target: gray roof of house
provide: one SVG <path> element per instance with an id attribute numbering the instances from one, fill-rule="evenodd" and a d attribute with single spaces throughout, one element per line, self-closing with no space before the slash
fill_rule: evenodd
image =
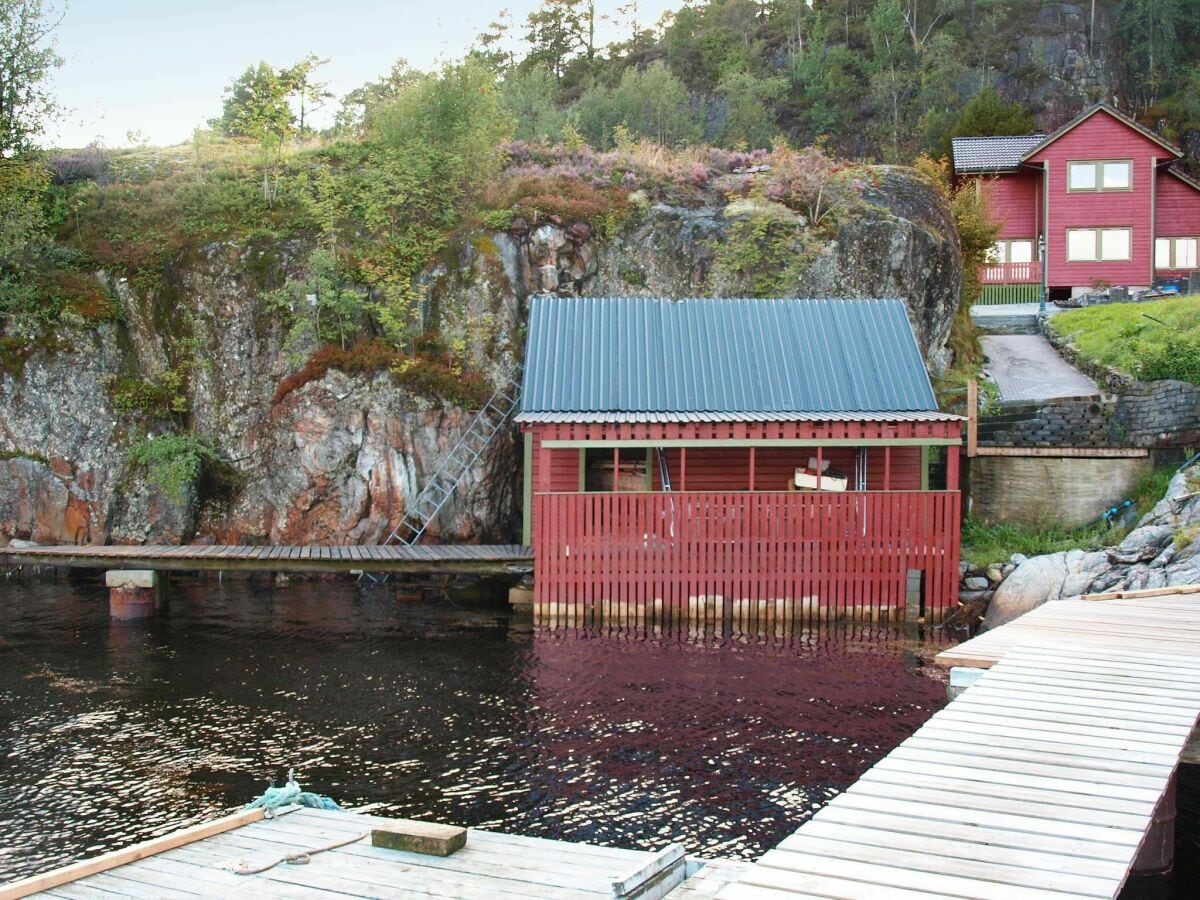
<path id="1" fill-rule="evenodd" d="M 1018 169 L 1024 156 L 1047 139 L 1045 134 L 978 137 L 955 137 L 952 142 L 953 159 L 955 171 L 960 173 L 979 172 L 1014 171 Z"/>
<path id="2" fill-rule="evenodd" d="M 520 422 L 632 422 L 833 420 L 932 421 L 958 418 L 940 412 L 903 301 L 890 299 L 702 299 L 538 297 L 531 304 Z"/>

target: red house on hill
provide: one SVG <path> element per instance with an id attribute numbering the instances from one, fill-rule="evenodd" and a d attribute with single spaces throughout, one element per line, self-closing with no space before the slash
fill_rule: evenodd
<path id="1" fill-rule="evenodd" d="M 990 261 L 980 272 L 985 302 L 1015 300 L 1060 299 L 1091 290 L 1097 282 L 1143 290 L 1164 279 L 1184 276 L 1200 266 L 1200 185 L 1176 167 L 1182 152 L 1131 119 L 1103 104 L 1094 106 L 1051 134 L 958 138 L 953 141 L 954 169 L 959 181 L 973 178 L 1000 230 Z"/>
<path id="2" fill-rule="evenodd" d="M 720 611 L 727 600 L 787 618 L 891 618 L 904 613 L 907 586 L 921 575 L 928 617 L 937 618 L 956 602 L 960 537 L 958 475 L 961 420 L 939 410 L 904 305 L 899 300 L 695 299 L 544 297 L 531 303 L 520 424 L 525 437 L 525 540 L 535 552 L 534 605 L 612 608 L 619 617 L 661 607 Z M 931 458 L 945 452 L 947 490 L 929 486 Z"/>

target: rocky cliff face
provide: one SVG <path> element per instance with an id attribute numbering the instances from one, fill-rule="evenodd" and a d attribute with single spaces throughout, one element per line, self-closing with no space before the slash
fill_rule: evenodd
<path id="1" fill-rule="evenodd" d="M 658 203 L 645 206 L 632 223 L 613 239 L 600 239 L 587 224 L 552 221 L 534 225 L 519 218 L 508 231 L 463 243 L 455 268 L 441 267 L 431 273 L 428 286 L 434 301 L 450 317 L 444 328 L 464 339 L 470 338 L 470 322 L 496 307 L 510 313 L 534 293 L 593 296 L 750 296 L 753 291 L 750 277 L 723 269 L 718 263 L 738 224 L 761 214 L 764 207 L 743 202 L 714 203 L 689 208 Z M 952 213 L 942 195 L 910 169 L 884 166 L 875 168 L 875 181 L 864 189 L 865 206 L 824 237 L 804 262 L 778 280 L 778 297 L 899 297 L 904 299 L 921 349 L 933 371 L 945 366 L 944 347 L 958 304 L 962 273 L 961 251 Z M 805 223 L 797 216 L 792 226 L 802 230 Z"/>
<path id="2" fill-rule="evenodd" d="M 120 324 L 62 330 L 57 350 L 35 353 L 20 372 L 0 373 L 0 541 L 16 538 L 47 542 L 377 542 L 399 521 L 411 499 L 470 423 L 474 413 L 411 393 L 387 373 L 354 376 L 332 369 L 273 402 L 278 385 L 299 363 L 267 298 L 267 288 L 301 271 L 305 248 L 298 243 L 213 244 L 173 261 L 160 284 L 147 288 L 109 280 L 124 313 Z M 515 220 L 507 232 L 466 234 L 421 278 L 426 324 L 459 349 L 468 365 L 496 381 L 520 354 L 526 301 L 535 293 L 598 295 L 736 296 L 750 293 L 750 278 L 717 264 L 746 207 L 715 203 L 693 208 L 649 203 L 617 232 L 603 239 L 586 222 Z M 962 262 L 952 216 L 939 192 L 909 170 L 882 168 L 864 194 L 867 202 L 789 267 L 779 292 L 787 296 L 899 296 L 905 299 L 923 351 L 934 369 L 943 364 L 943 348 L 958 301 Z M 223 461 L 224 483 L 218 490 L 201 478 L 173 494 L 156 485 L 130 457 L 130 447 L 156 423 L 120 399 L 122 378 L 157 384 L 181 369 L 180 347 L 187 347 L 189 363 L 171 430 L 202 436 Z M 432 529 L 435 536 L 448 540 L 511 540 L 519 533 L 520 439 L 513 428 L 491 444 Z"/>

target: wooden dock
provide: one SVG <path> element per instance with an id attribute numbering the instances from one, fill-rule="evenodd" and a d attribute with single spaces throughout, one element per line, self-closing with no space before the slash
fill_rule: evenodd
<path id="1" fill-rule="evenodd" d="M 110 569 L 145 569 L 163 571 L 357 572 L 499 574 L 525 573 L 533 568 L 533 549 L 522 545 L 392 545 L 293 546 L 209 545 L 66 545 L 0 549 L 0 565 L 56 566 Z"/>
<path id="2" fill-rule="evenodd" d="M 718 896 L 722 900 L 786 900 L 791 897 L 904 898 L 943 896 L 1016 900 L 1023 898 L 1117 897 L 1140 854 L 1153 850 L 1156 820 L 1172 797 L 1174 769 L 1200 714 L 1200 595 L 1048 603 L 1010 624 L 939 654 L 941 664 L 988 669 L 967 690 Z"/>
<path id="3" fill-rule="evenodd" d="M 292 809 L 273 819 L 263 819 L 261 810 L 245 812 L 88 861 L 0 887 L 0 900 L 30 896 L 74 900 L 218 897 L 236 898 L 397 897 L 432 896 L 470 900 L 517 900 L 521 898 L 629 898 L 687 900 L 711 898 L 750 864 L 733 861 L 685 859 L 679 847 L 658 853 L 503 834 L 480 829 L 468 829 L 465 847 L 448 856 L 436 856 L 372 846 L 371 828 L 396 825 L 397 820 L 350 812 Z M 307 861 L 287 862 L 286 857 L 299 855 Z"/>

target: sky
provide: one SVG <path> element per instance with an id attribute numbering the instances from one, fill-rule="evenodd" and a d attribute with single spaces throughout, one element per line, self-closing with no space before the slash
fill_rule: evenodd
<path id="1" fill-rule="evenodd" d="M 63 114 L 46 129 L 44 145 L 75 148 L 97 141 L 108 147 L 127 146 L 131 131 L 159 146 L 185 141 L 195 128 L 221 112 L 223 87 L 260 59 L 276 66 L 288 65 L 313 52 L 330 62 L 318 71 L 337 97 L 386 74 L 398 58 L 423 71 L 462 57 L 476 36 L 505 8 L 519 25 L 538 4 L 537 0 L 198 0 L 69 0 L 55 35 L 56 49 L 65 62 L 54 76 L 55 94 Z M 683 5 L 679 0 L 637 0 L 641 23 L 656 22 L 662 12 Z M 597 10 L 611 16 L 629 0 L 597 0 Z M 604 25 L 603 42 L 626 35 L 611 25 Z M 331 116 L 335 102 L 323 114 Z"/>

